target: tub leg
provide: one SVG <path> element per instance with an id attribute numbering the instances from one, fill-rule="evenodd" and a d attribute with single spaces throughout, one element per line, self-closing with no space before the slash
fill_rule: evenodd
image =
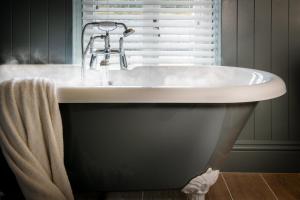
<path id="1" fill-rule="evenodd" d="M 219 174 L 219 170 L 212 170 L 210 167 L 205 173 L 191 180 L 182 190 L 182 192 L 186 194 L 188 198 L 188 200 L 203 200 L 205 199 L 205 195 L 209 190 L 210 187 L 217 181 Z"/>
<path id="2" fill-rule="evenodd" d="M 205 200 L 205 194 L 187 194 L 187 200 Z"/>

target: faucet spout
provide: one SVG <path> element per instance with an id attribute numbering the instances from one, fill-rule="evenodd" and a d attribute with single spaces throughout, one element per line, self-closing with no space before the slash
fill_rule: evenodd
<path id="1" fill-rule="evenodd" d="M 106 31 L 106 35 L 104 37 L 104 59 L 100 62 L 100 66 L 106 65 L 105 66 L 109 64 L 110 56 L 111 52 L 110 45 L 110 36 L 109 31 Z"/>

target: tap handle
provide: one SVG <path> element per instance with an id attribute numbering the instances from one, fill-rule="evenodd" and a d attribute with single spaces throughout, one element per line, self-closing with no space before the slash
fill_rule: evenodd
<path id="1" fill-rule="evenodd" d="M 99 26 L 106 28 L 111 27 L 116 27 L 116 22 L 108 21 L 101 21 L 103 22 L 99 22 Z"/>
<path id="2" fill-rule="evenodd" d="M 103 30 L 101 31 L 105 31 L 107 32 L 115 30 L 117 28 L 117 24 L 116 22 L 108 21 L 101 21 L 103 22 L 98 22 L 98 29 Z"/>

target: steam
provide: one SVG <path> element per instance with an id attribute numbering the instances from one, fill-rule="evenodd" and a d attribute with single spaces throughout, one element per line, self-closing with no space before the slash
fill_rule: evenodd
<path id="1" fill-rule="evenodd" d="M 40 53 L 41 52 L 37 50 L 30 54 L 26 53 L 20 52 L 16 54 L 13 56 L 8 56 L 4 57 L 4 63 L 2 64 L 10 65 L 27 64 L 46 64 L 48 63 L 48 59 Z"/>
<path id="2" fill-rule="evenodd" d="M 25 53 L 19 53 L 12 56 L 5 56 L 7 57 L 2 56 L 3 65 L 0 66 L 0 82 L 11 79 L 17 78 L 36 78 L 34 77 L 48 78 L 54 80 L 57 84 L 64 85 L 69 84 L 71 85 L 75 83 L 80 83 L 81 79 L 81 68 L 74 66 L 64 66 L 62 63 L 61 65 L 55 64 L 57 65 L 48 64 L 48 57 L 42 52 L 37 50 L 33 52 L 32 51 L 30 56 Z M 26 66 L 22 65 L 26 63 Z"/>
<path id="3" fill-rule="evenodd" d="M 5 60 L 4 64 L 10 65 L 14 65 L 19 64 L 18 60 L 14 57 L 11 57 L 3 59 Z"/>
<path id="4" fill-rule="evenodd" d="M 41 52 L 36 50 L 32 55 L 31 58 L 31 63 L 38 64 L 46 64 L 48 63 L 48 59 L 40 53 Z"/>

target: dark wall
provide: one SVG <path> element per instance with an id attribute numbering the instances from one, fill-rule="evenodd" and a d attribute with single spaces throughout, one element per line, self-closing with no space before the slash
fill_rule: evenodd
<path id="1" fill-rule="evenodd" d="M 298 114 L 300 110 L 300 94 L 299 90 L 300 60 L 300 0 L 222 0 L 222 65 L 249 67 L 270 71 L 282 77 L 286 82 L 289 92 L 283 97 L 270 101 L 261 102 L 258 106 L 238 140 L 224 169 L 231 170 L 296 170 L 298 166 L 292 163 L 300 163 L 299 159 L 294 159 L 296 155 L 300 158 L 300 127 L 298 123 Z M 11 62 L 16 58 L 19 63 L 72 63 L 72 0 L 8 0 L 1 2 L 0 13 L 1 28 L 0 33 L 0 63 Z M 276 168 L 271 163 L 275 161 L 281 164 Z M 242 157 L 246 158 L 240 163 Z"/>
<path id="2" fill-rule="evenodd" d="M 235 146 L 224 169 L 233 170 L 239 170 L 254 171 L 265 170 L 282 171 L 292 169 L 300 171 L 300 150 L 300 130 L 298 114 L 300 110 L 300 92 L 299 88 L 300 82 L 300 0 L 222 0 L 222 64 L 225 65 L 246 67 L 264 70 L 272 72 L 283 78 L 287 85 L 288 93 L 282 97 L 271 101 L 265 101 L 260 103 L 241 134 Z"/>
<path id="3" fill-rule="evenodd" d="M 25 63 L 71 63 L 72 59 L 72 0 L 6 0 L 1 2 L 0 11 L 0 63 L 12 62 Z"/>

